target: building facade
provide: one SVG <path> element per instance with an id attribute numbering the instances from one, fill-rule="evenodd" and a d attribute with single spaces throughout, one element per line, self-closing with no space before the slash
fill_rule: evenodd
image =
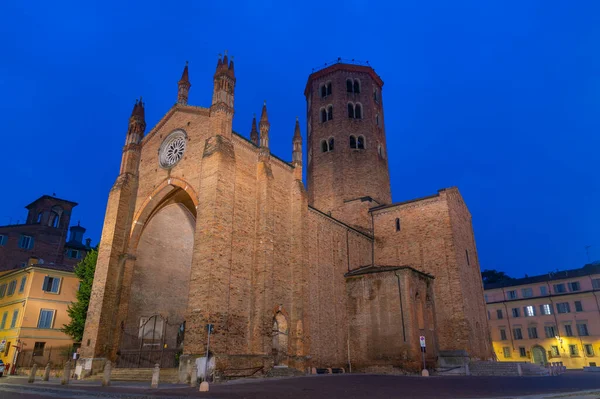
<path id="1" fill-rule="evenodd" d="M 297 368 L 396 365 L 420 357 L 419 336 L 426 336 L 429 358 L 456 349 L 478 359 L 492 356 L 470 213 L 456 188 L 445 189 L 432 196 L 395 204 L 391 200 L 382 95 L 383 82 L 370 66 L 337 63 L 310 75 L 304 92 L 307 102 L 307 189 L 301 179 L 305 159 L 299 121 L 290 133 L 292 148 L 290 163 L 270 152 L 270 142 L 283 137 L 272 133 L 265 102 L 259 121 L 253 120 L 248 138 L 232 131 L 236 79 L 233 61 L 219 57 L 213 80 L 212 104 L 208 108 L 188 105 L 190 82 L 187 64 L 178 85 L 178 101 L 146 135 L 145 103 L 137 101 L 130 117 L 119 175 L 109 194 L 96 271 L 81 351 L 80 375 L 99 369 L 106 358 L 122 366 L 151 357 L 152 348 L 177 352 L 189 357 L 200 357 L 206 350 L 208 324 L 214 327 L 210 340 L 218 372 L 286 365 Z"/>
<path id="2" fill-rule="evenodd" d="M 30 258 L 34 257 L 38 258 L 40 263 L 71 266 L 71 270 L 86 254 L 90 247 L 90 240 L 86 239 L 84 244 L 83 239 L 86 229 L 77 224 L 69 228 L 72 210 L 78 203 L 57 198 L 53 196 L 44 195 L 25 207 L 28 213 L 25 223 L 0 226 L 0 271 L 22 267 L 26 267 Z"/>
<path id="3" fill-rule="evenodd" d="M 67 359 L 72 351 L 68 349 L 73 345 L 72 339 L 59 330 L 71 321 L 67 313 L 67 307 L 75 300 L 80 281 L 72 271 L 72 267 L 36 263 L 38 259 L 32 258 L 26 267 L 0 273 L 0 358 L 4 363 L 30 366 L 34 361 L 38 364 L 56 363 Z"/>
<path id="4" fill-rule="evenodd" d="M 581 268 L 557 272 L 499 283 L 485 285 L 485 296 L 495 355 L 499 361 L 525 361 L 543 365 L 552 362 L 561 362 L 568 368 L 580 368 L 600 363 L 600 304 L 598 296 L 600 292 L 600 264 L 588 264 Z"/>

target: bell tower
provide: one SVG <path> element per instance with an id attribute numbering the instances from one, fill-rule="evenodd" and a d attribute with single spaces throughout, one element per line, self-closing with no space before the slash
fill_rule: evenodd
<path id="1" fill-rule="evenodd" d="M 307 180 L 309 204 L 319 210 L 355 227 L 365 230 L 372 230 L 368 209 L 378 205 L 391 203 L 391 194 L 383 113 L 382 92 L 383 81 L 370 66 L 349 64 L 340 61 L 325 68 L 312 73 L 309 77 L 305 90 L 307 105 L 307 162 Z"/>

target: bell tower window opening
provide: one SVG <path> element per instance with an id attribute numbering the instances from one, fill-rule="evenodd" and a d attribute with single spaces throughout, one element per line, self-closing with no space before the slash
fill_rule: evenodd
<path id="1" fill-rule="evenodd" d="M 329 140 L 329 151 L 333 151 L 334 149 L 334 139 L 332 136 Z"/>
<path id="2" fill-rule="evenodd" d="M 40 212 L 37 217 L 37 223 L 41 223 L 42 222 L 43 212 Z"/>
<path id="3" fill-rule="evenodd" d="M 351 79 L 347 79 L 346 84 L 348 93 L 352 93 L 353 91 L 353 83 Z"/>
<path id="4" fill-rule="evenodd" d="M 347 107 L 348 111 L 348 117 L 350 118 L 354 118 L 354 105 L 352 103 L 348 103 Z"/>
<path id="5" fill-rule="evenodd" d="M 353 89 L 354 89 L 354 93 L 359 94 L 360 92 L 360 83 L 358 79 L 354 80 Z"/>
<path id="6" fill-rule="evenodd" d="M 351 135 L 349 139 L 350 143 L 350 148 L 352 149 L 356 149 L 357 147 L 356 137 L 352 135 Z"/>
<path id="7" fill-rule="evenodd" d="M 332 93 L 332 83 L 330 82 L 328 82 L 326 88 L 327 86 L 326 91 L 326 95 L 331 95 Z"/>
<path id="8" fill-rule="evenodd" d="M 395 220 L 395 225 L 396 231 L 400 231 L 401 229 L 400 220 L 401 219 L 397 218 Z"/>
<path id="9" fill-rule="evenodd" d="M 365 149 L 365 140 L 363 136 L 361 135 L 362 136 L 358 136 L 357 144 L 357 148 L 360 149 Z"/>
<path id="10" fill-rule="evenodd" d="M 321 145 L 321 151 L 323 152 L 327 152 L 329 151 L 328 144 L 326 140 L 322 140 Z"/>
<path id="11" fill-rule="evenodd" d="M 323 84 L 320 88 L 320 93 L 322 98 L 325 98 L 327 95 L 327 89 L 325 85 Z"/>
<path id="12" fill-rule="evenodd" d="M 360 103 L 358 103 L 355 105 L 354 114 L 354 118 L 357 119 L 362 119 L 362 107 Z"/>
<path id="13" fill-rule="evenodd" d="M 330 104 L 327 108 L 327 120 L 332 120 L 333 118 L 333 106 L 331 105 Z"/>
<path id="14" fill-rule="evenodd" d="M 326 112 L 325 108 L 321 108 L 321 122 L 323 123 L 327 121 L 327 110 Z"/>
<path id="15" fill-rule="evenodd" d="M 374 88 L 373 93 L 373 98 L 376 104 L 377 103 L 379 102 L 378 96 L 378 92 L 376 88 Z"/>

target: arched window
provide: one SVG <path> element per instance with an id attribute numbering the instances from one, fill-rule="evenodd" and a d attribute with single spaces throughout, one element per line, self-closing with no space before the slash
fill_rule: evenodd
<path id="1" fill-rule="evenodd" d="M 37 223 L 41 223 L 42 222 L 43 212 L 40 212 L 37 217 Z"/>
<path id="2" fill-rule="evenodd" d="M 363 136 L 361 135 L 362 136 L 358 136 L 357 147 L 359 149 L 364 149 L 365 147 L 365 140 Z"/>
<path id="3" fill-rule="evenodd" d="M 354 110 L 355 118 L 356 119 L 362 119 L 362 108 L 361 104 L 358 104 L 358 102 L 355 106 L 355 112 Z"/>
<path id="4" fill-rule="evenodd" d="M 355 136 L 351 135 L 349 139 L 350 141 L 350 148 L 355 149 L 357 148 L 357 144 Z"/>
<path id="5" fill-rule="evenodd" d="M 322 152 L 328 152 L 328 145 L 326 140 L 322 140 L 321 144 L 321 148 Z"/>
<path id="6" fill-rule="evenodd" d="M 348 93 L 352 93 L 353 91 L 353 84 L 352 80 L 348 79 L 347 80 L 346 84 L 347 86 L 347 91 Z"/>
<path id="7" fill-rule="evenodd" d="M 326 95 L 331 95 L 332 93 L 332 83 L 330 82 L 328 82 L 327 85 Z"/>
<path id="8" fill-rule="evenodd" d="M 400 219 L 398 218 L 396 218 L 395 223 L 396 231 L 400 231 L 401 229 L 400 223 Z"/>
<path id="9" fill-rule="evenodd" d="M 352 103 L 348 103 L 347 107 L 348 109 L 348 117 L 350 118 L 354 118 L 354 105 Z"/>
<path id="10" fill-rule="evenodd" d="M 381 158 L 385 158 L 384 154 L 384 150 L 382 146 L 381 145 L 380 143 L 378 146 L 378 153 Z"/>
<path id="11" fill-rule="evenodd" d="M 354 80 L 354 86 L 353 84 L 354 92 L 355 93 L 360 93 L 360 82 L 358 80 Z"/>
<path id="12" fill-rule="evenodd" d="M 373 92 L 373 97 L 375 102 L 378 103 L 378 93 L 377 89 L 374 89 Z"/>
<path id="13" fill-rule="evenodd" d="M 331 105 L 329 105 L 327 109 L 327 120 L 332 120 L 333 118 L 333 106 Z"/>
<path id="14" fill-rule="evenodd" d="M 323 85 L 320 87 L 321 97 L 323 98 L 327 96 L 327 89 L 325 85 Z"/>
<path id="15" fill-rule="evenodd" d="M 321 121 L 322 123 L 327 121 L 327 112 L 324 107 L 323 109 L 322 107 L 321 112 Z"/>
<path id="16" fill-rule="evenodd" d="M 51 213 L 50 222 L 50 226 L 56 228 L 59 226 L 60 220 L 60 215 L 54 212 Z"/>
<path id="17" fill-rule="evenodd" d="M 379 127 L 380 126 L 379 115 L 378 113 L 376 116 L 376 125 Z"/>
<path id="18" fill-rule="evenodd" d="M 334 149 L 334 139 L 333 137 L 329 139 L 329 151 L 333 151 Z"/>

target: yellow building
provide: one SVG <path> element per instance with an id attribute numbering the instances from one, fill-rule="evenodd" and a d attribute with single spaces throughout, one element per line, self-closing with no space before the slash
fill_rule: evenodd
<path id="1" fill-rule="evenodd" d="M 73 340 L 59 330 L 70 321 L 66 308 L 76 299 L 76 293 L 79 287 L 79 280 L 73 272 L 73 266 L 38 264 L 32 259 L 27 267 L 0 273 L 0 358 L 5 363 L 27 366 L 33 361 L 39 364 L 61 362 L 70 356 L 66 348 L 73 346 Z"/>
<path id="2" fill-rule="evenodd" d="M 495 355 L 499 361 L 525 361 L 543 365 L 553 362 L 562 362 L 567 368 L 576 369 L 600 364 L 600 264 L 590 264 L 581 268 L 551 273 L 544 275 L 523 278 L 510 281 L 484 285 L 489 321 Z"/>

